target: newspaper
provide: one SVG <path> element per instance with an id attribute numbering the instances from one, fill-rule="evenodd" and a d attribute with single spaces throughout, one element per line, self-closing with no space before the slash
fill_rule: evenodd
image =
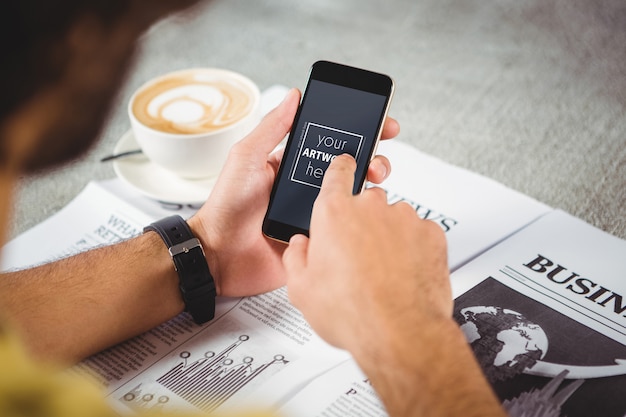
<path id="1" fill-rule="evenodd" d="M 289 302 L 284 287 L 270 293 L 235 299 L 218 298 L 216 319 L 199 327 L 184 313 L 152 330 L 91 357 L 77 365 L 74 370 L 94 377 L 101 382 L 112 404 L 121 409 L 151 408 L 169 410 L 222 411 L 252 404 L 276 408 L 298 399 L 299 395 L 320 396 L 320 405 L 326 397 L 314 382 L 326 380 L 335 373 L 351 376 L 344 369 L 354 370 L 349 354 L 328 345 L 315 334 L 300 314 Z M 442 162 L 398 141 L 391 141 L 380 145 L 380 152 L 388 156 L 392 162 L 393 174 L 382 186 L 387 192 L 389 202 L 407 201 L 415 208 L 417 215 L 438 223 L 448 236 L 450 267 L 456 269 L 550 211 L 549 207 L 484 177 Z M 164 204 L 139 195 L 118 179 L 92 183 L 60 212 L 11 241 L 3 249 L 2 270 L 21 268 L 51 260 L 95 246 L 114 243 L 140 233 L 145 225 L 156 219 L 176 212 L 185 217 L 191 216 L 198 207 Z M 366 382 L 357 380 L 336 388 L 337 395 L 353 390 L 369 389 Z M 385 413 L 380 405 L 366 401 L 379 412 Z M 336 385 L 323 383 L 329 389 Z M 352 415 L 366 415 L 360 411 Z M 339 383 L 341 378 L 330 378 Z"/>

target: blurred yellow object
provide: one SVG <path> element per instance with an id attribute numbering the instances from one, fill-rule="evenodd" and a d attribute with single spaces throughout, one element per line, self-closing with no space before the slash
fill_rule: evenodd
<path id="1" fill-rule="evenodd" d="M 64 374 L 55 369 L 37 364 L 28 358 L 22 346 L 14 335 L 10 334 L 5 327 L 0 326 L 0 415 L 13 417 L 32 416 L 66 417 L 83 416 L 110 416 L 115 414 L 105 402 L 101 391 L 95 386 L 76 377 Z"/>

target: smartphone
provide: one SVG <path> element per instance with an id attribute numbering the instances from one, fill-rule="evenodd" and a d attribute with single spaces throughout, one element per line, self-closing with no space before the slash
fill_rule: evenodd
<path id="1" fill-rule="evenodd" d="M 374 155 L 393 93 L 394 87 L 392 79 L 386 75 L 327 61 L 318 61 L 312 65 L 306 87 L 289 135 L 282 160 L 271 192 L 269 204 L 263 223 L 263 233 L 273 239 L 286 242 L 295 234 L 304 234 L 308 236 L 313 204 L 320 190 L 324 174 L 334 156 L 346 153 L 352 155 L 357 162 L 353 194 L 362 192 L 369 163 Z"/>

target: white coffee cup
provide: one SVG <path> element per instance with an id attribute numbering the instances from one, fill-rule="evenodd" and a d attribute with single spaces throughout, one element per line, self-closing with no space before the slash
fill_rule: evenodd
<path id="1" fill-rule="evenodd" d="M 240 74 L 227 70 L 212 68 L 194 68 L 169 73 L 148 81 L 133 94 L 129 102 L 128 112 L 134 137 L 145 155 L 155 164 L 181 177 L 188 179 L 202 179 L 217 176 L 223 166 L 232 145 L 249 133 L 259 121 L 260 91 L 252 81 Z"/>

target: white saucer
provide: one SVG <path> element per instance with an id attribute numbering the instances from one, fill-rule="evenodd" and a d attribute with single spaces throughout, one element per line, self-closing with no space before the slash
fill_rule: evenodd
<path id="1" fill-rule="evenodd" d="M 212 189 L 217 177 L 197 180 L 183 179 L 154 164 L 143 153 L 118 159 L 113 161 L 113 167 L 118 177 L 137 191 L 144 195 L 162 202 L 185 204 L 195 204 L 202 203 L 206 200 Z M 115 154 L 126 151 L 140 149 L 130 129 L 120 138 L 114 149 Z"/>

